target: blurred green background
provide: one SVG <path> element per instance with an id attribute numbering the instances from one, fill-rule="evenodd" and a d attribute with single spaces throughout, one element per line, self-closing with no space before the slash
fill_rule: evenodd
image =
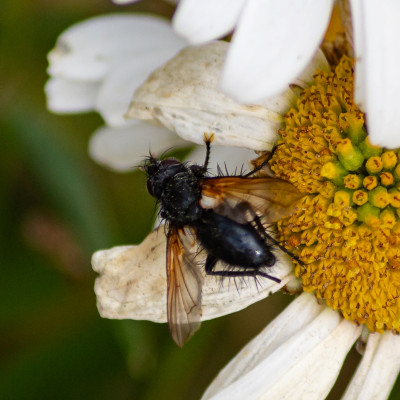
<path id="1" fill-rule="evenodd" d="M 147 194 L 143 173 L 116 174 L 97 165 L 88 157 L 87 146 L 90 135 L 103 122 L 97 114 L 63 116 L 53 115 L 46 110 L 43 88 L 46 80 L 46 55 L 53 46 L 58 35 L 72 24 L 89 17 L 108 12 L 153 12 L 167 16 L 172 16 L 173 7 L 161 1 L 145 1 L 125 7 L 117 7 L 107 0 L 61 1 L 41 0 L 32 1 L 3 0 L 0 26 L 1 72 L 0 122 L 1 126 L 0 189 L 1 238 L 0 321 L 0 399 L 197 399 L 218 371 L 290 301 L 290 297 L 278 294 L 239 313 L 214 321 L 204 322 L 200 331 L 180 350 L 170 339 L 167 326 L 143 321 L 115 321 L 100 319 L 96 307 L 93 286 L 96 275 L 91 269 L 90 258 L 93 251 L 117 245 L 139 243 L 151 229 L 154 218 L 154 203 Z M 353 349 L 340 380 L 330 398 L 338 398 L 346 380 L 355 367 L 359 357 Z"/>

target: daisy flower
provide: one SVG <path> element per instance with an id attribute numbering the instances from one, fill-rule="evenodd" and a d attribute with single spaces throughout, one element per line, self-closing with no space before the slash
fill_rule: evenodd
<path id="1" fill-rule="evenodd" d="M 289 307 L 244 348 L 220 373 L 204 394 L 203 399 L 303 398 L 318 399 L 326 397 L 334 384 L 348 352 L 356 341 L 366 344 L 364 355 L 344 395 L 345 399 L 384 399 L 388 397 L 400 368 L 400 322 L 400 227 L 399 152 L 371 145 L 364 116 L 353 99 L 353 60 L 344 56 L 330 67 L 319 51 L 306 70 L 280 96 L 250 105 L 239 104 L 218 91 L 218 81 L 229 45 L 224 42 L 213 42 L 203 46 L 186 48 L 165 65 L 154 72 L 136 92 L 128 113 L 129 117 L 157 121 L 190 141 L 202 143 L 204 132 L 214 132 L 215 143 L 247 147 L 257 151 L 267 150 L 275 143 L 279 144 L 269 165 L 275 175 L 290 182 L 304 193 L 293 215 L 276 223 L 276 238 L 292 253 L 301 259 L 304 264 L 289 260 L 282 253 L 271 271 L 281 282 L 265 281 L 260 288 L 253 281 L 238 291 L 228 285 L 221 285 L 215 277 L 205 276 L 202 291 L 202 318 L 206 320 L 240 310 L 282 288 L 290 292 L 303 291 Z M 99 310 L 102 316 L 109 318 L 145 319 L 157 322 L 166 322 L 166 239 L 162 227 L 149 235 L 141 245 L 117 247 L 95 253 L 92 262 L 94 270 L 100 274 L 95 286 Z"/>
<path id="2" fill-rule="evenodd" d="M 155 153 L 171 146 L 189 145 L 172 132 L 162 127 L 151 125 L 132 119 L 128 120 L 124 117 L 133 93 L 145 80 L 151 72 L 185 46 L 186 42 L 173 32 L 168 21 L 153 15 L 128 14 L 113 14 L 95 17 L 73 25 L 60 35 L 54 48 L 48 55 L 49 64 L 48 71 L 50 78 L 45 87 L 48 108 L 55 113 L 70 114 L 94 111 L 100 113 L 106 124 L 95 132 L 90 141 L 89 150 L 93 158 L 100 163 L 116 170 L 124 171 L 140 164 L 143 155 L 147 154 L 150 146 Z"/>

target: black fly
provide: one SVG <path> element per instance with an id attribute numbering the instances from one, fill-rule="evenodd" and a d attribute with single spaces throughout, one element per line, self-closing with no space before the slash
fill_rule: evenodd
<path id="1" fill-rule="evenodd" d="M 275 256 L 271 250 L 273 245 L 280 247 L 284 252 L 297 259 L 268 234 L 264 227 L 264 223 L 272 223 L 291 214 L 297 200 L 301 197 L 301 193 L 289 182 L 271 177 L 252 177 L 252 175 L 266 165 L 270 157 L 247 175 L 210 177 L 206 176 L 212 138 L 205 137 L 206 145 L 206 156 L 204 165 L 188 165 L 172 158 L 161 160 L 150 157 L 144 168 L 147 175 L 147 187 L 150 194 L 156 198 L 160 205 L 161 217 L 167 221 L 167 236 L 168 320 L 171 334 L 177 345 L 182 346 L 199 327 L 201 314 L 201 293 L 202 275 L 195 261 L 194 245 L 198 242 L 207 254 L 205 268 L 206 274 L 236 277 L 240 276 L 265 277 L 276 282 L 281 281 L 266 272 L 267 268 L 273 266 L 276 261 Z M 232 268 L 216 269 L 218 260 Z"/>

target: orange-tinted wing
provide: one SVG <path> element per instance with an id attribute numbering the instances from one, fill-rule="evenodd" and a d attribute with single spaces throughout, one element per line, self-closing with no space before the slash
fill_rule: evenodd
<path id="1" fill-rule="evenodd" d="M 205 178 L 201 181 L 202 189 L 201 207 L 206 208 L 215 208 L 228 207 L 232 210 L 240 204 L 245 203 L 250 204 L 253 210 L 264 215 L 266 223 L 273 223 L 280 219 L 290 216 L 293 212 L 297 201 L 304 195 L 294 186 L 288 182 L 277 178 L 269 177 L 252 177 L 228 176 L 227 177 Z"/>
<path id="2" fill-rule="evenodd" d="M 189 228 L 181 229 L 171 226 L 168 233 L 167 242 L 167 278 L 168 282 L 167 299 L 167 311 L 169 327 L 173 340 L 181 347 L 193 334 L 200 327 L 201 311 L 201 294 L 202 276 L 199 269 L 194 260 L 193 248 L 195 244 L 195 233 Z"/>

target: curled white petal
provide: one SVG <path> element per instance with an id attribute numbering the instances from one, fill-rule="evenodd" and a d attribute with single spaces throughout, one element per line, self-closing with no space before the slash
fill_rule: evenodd
<path id="1" fill-rule="evenodd" d="M 126 171 L 137 167 L 142 164 L 145 157 L 148 156 L 150 151 L 155 155 L 171 148 L 171 146 L 188 146 L 191 144 L 184 141 L 179 137 L 165 128 L 156 126 L 140 121 L 131 121 L 131 125 L 125 127 L 117 128 L 102 127 L 95 131 L 89 142 L 89 152 L 91 157 L 100 164 L 117 171 Z"/>
<path id="2" fill-rule="evenodd" d="M 244 103 L 254 102 L 277 95 L 286 89 L 287 85 L 295 80 L 306 67 L 319 47 L 329 22 L 333 1 L 307 0 L 300 1 L 292 0 L 248 0 L 244 8 L 236 29 L 221 78 L 221 87 L 225 93 Z"/>
<path id="3" fill-rule="evenodd" d="M 342 399 L 347 400 L 357 399 L 364 400 L 383 400 L 387 399 L 394 383 L 400 370 L 400 337 L 389 332 L 382 334 L 375 333 L 369 335 L 366 350 L 354 376 L 353 377 Z"/>
<path id="4" fill-rule="evenodd" d="M 50 78 L 45 86 L 45 90 L 47 101 L 47 105 L 48 109 L 56 113 L 74 113 L 85 112 L 93 110 L 99 89 L 99 82 L 84 82 L 72 81 L 60 78 Z"/>
<path id="5" fill-rule="evenodd" d="M 153 16 L 133 14 L 115 14 L 92 18 L 72 26 L 59 37 L 55 48 L 48 54 L 49 64 L 48 73 L 52 76 L 62 77 L 73 80 L 99 81 L 112 67 L 132 57 L 136 57 L 139 61 L 142 56 L 151 52 L 156 52 L 161 49 L 165 51 L 170 48 L 170 55 L 177 51 L 186 43 L 175 34 L 167 21 Z"/>
<path id="6" fill-rule="evenodd" d="M 336 379 L 347 353 L 360 333 L 361 328 L 341 318 L 338 313 L 328 308 L 319 306 L 311 294 L 303 294 L 297 299 L 282 313 L 260 334 L 243 349 L 221 372 L 205 393 L 203 399 L 250 399 L 290 399 L 299 398 L 320 400 L 328 394 Z"/>
<path id="7" fill-rule="evenodd" d="M 214 144 L 243 147 L 258 150 L 264 150 L 270 148 L 277 136 L 277 131 L 281 126 L 283 115 L 293 103 L 296 98 L 293 92 L 289 89 L 280 96 L 266 101 L 261 104 L 247 105 L 239 104 L 218 91 L 217 87 L 220 71 L 227 50 L 228 44 L 224 42 L 213 42 L 200 47 L 189 47 L 183 50 L 175 57 L 162 67 L 155 71 L 143 85 L 136 91 L 128 113 L 128 117 L 149 120 L 156 120 L 182 137 L 199 144 L 203 143 L 203 133 L 214 133 Z"/>
<path id="8" fill-rule="evenodd" d="M 351 12 L 353 19 L 355 53 L 356 57 L 355 74 L 355 101 L 366 114 L 369 137 L 372 143 L 384 147 L 394 148 L 400 146 L 400 121 L 398 117 L 400 84 L 400 76 L 398 70 L 400 63 L 400 25 L 397 20 L 400 13 L 400 3 L 395 0 L 389 0 L 382 2 L 375 0 L 367 1 L 351 0 Z"/>
<path id="9" fill-rule="evenodd" d="M 243 6 L 247 0 L 181 0 L 173 19 L 173 24 L 175 31 L 184 37 L 190 42 L 194 44 L 202 43 L 214 39 L 220 38 L 232 31 L 236 23 Z"/>
<path id="10" fill-rule="evenodd" d="M 95 291 L 97 298 L 97 305 L 100 315 L 106 318 L 121 319 L 127 318 L 138 319 L 146 319 L 158 322 L 166 322 L 166 293 L 165 252 L 166 242 L 161 227 L 158 234 L 154 233 L 141 244 L 141 249 L 136 246 L 121 246 L 95 253 L 92 258 L 92 268 L 101 275 L 95 281 Z"/>
<path id="11" fill-rule="evenodd" d="M 167 322 L 166 308 L 167 291 L 166 272 L 166 239 L 163 225 L 158 230 L 154 231 L 138 246 L 124 246 L 96 252 L 93 256 L 92 261 L 93 269 L 101 275 L 96 279 L 95 290 L 99 312 L 103 317 L 117 319 L 144 319 L 156 322 Z M 271 269 L 271 274 L 283 280 L 279 284 L 267 279 L 257 285 L 253 280 L 246 281 L 246 284 L 238 289 L 233 281 L 227 280 L 222 281 L 215 277 L 206 275 L 202 289 L 202 319 L 207 320 L 238 311 L 266 297 L 270 294 L 280 289 L 289 280 L 293 277 L 291 262 L 286 260 L 286 256 L 279 254 L 280 260 Z"/>

